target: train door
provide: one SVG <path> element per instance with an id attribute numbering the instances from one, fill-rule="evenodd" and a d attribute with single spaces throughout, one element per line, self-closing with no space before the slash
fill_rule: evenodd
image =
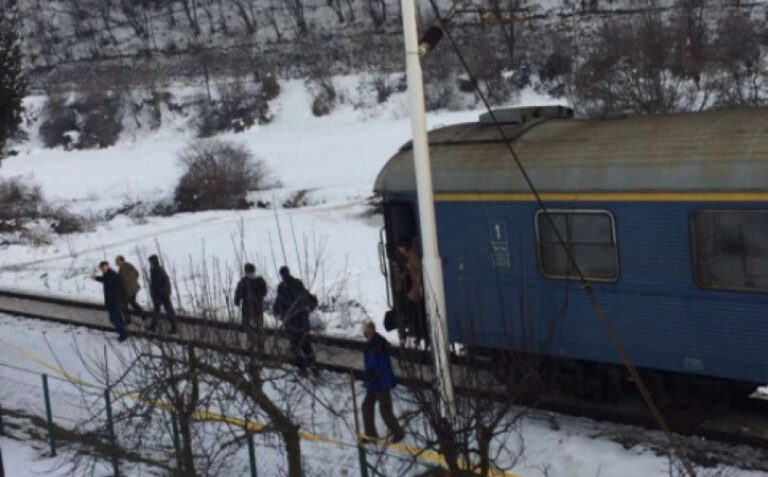
<path id="1" fill-rule="evenodd" d="M 382 272 L 386 278 L 388 294 L 388 303 L 391 309 L 385 322 L 388 329 L 392 329 L 398 326 L 407 312 L 406 294 L 408 289 L 408 281 L 404 258 L 397 252 L 398 245 L 409 243 L 417 247 L 416 240 L 418 233 L 416 222 L 416 214 L 413 202 L 403 201 L 390 201 L 384 203 L 384 229 L 382 229 L 379 249 Z"/>

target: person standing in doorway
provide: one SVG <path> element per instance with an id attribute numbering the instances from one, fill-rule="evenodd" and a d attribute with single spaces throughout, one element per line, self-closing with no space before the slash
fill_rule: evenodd
<path id="1" fill-rule="evenodd" d="M 105 306 L 109 315 L 109 319 L 118 334 L 118 341 L 122 342 L 126 340 L 128 336 L 123 319 L 122 314 L 123 302 L 124 298 L 120 279 L 117 273 L 113 271 L 107 261 L 103 261 L 99 263 L 99 268 L 102 274 L 101 276 L 92 275 L 91 278 L 103 284 L 104 300 Z"/>
<path id="2" fill-rule="evenodd" d="M 244 267 L 245 274 L 238 283 L 235 294 L 234 301 L 235 306 L 240 307 L 242 315 L 242 324 L 245 329 L 249 342 L 255 345 L 258 352 L 263 353 L 264 349 L 264 299 L 267 293 L 267 286 L 265 281 L 261 276 L 257 276 L 255 266 L 248 262 Z"/>
<path id="3" fill-rule="evenodd" d="M 153 304 L 153 319 L 148 329 L 153 332 L 156 331 L 159 314 L 162 307 L 171 325 L 171 333 L 177 333 L 177 322 L 175 312 L 171 300 L 172 288 L 170 278 L 160 263 L 157 255 L 153 255 L 148 258 L 150 265 L 150 292 Z"/>
<path id="4" fill-rule="evenodd" d="M 118 255 L 115 260 L 118 270 L 123 292 L 123 307 L 122 305 L 123 316 L 126 324 L 131 324 L 131 311 L 145 320 L 147 316 L 146 312 L 137 302 L 136 298 L 140 289 L 139 280 L 139 272 L 131 263 L 127 262 L 122 255 Z"/>
<path id="5" fill-rule="evenodd" d="M 374 323 L 368 322 L 363 325 L 363 334 L 366 341 L 364 348 L 364 371 L 356 373 L 356 377 L 364 381 L 367 391 L 362 406 L 364 429 L 366 436 L 371 439 L 378 438 L 375 423 L 375 405 L 378 401 L 380 413 L 389 431 L 388 441 L 394 443 L 402 441 L 404 437 L 404 432 L 393 412 L 391 390 L 396 387 L 396 380 L 391 363 L 390 346 L 384 337 L 377 333 Z"/>
<path id="6" fill-rule="evenodd" d="M 407 322 L 408 334 L 414 337 L 418 342 L 422 340 L 427 340 L 427 327 L 424 306 L 422 264 L 416 247 L 410 242 L 406 241 L 398 245 L 397 249 L 405 264 L 406 291 L 404 303 Z"/>

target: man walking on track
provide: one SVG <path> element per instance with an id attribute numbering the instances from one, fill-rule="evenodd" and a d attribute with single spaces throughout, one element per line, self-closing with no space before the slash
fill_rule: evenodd
<path id="1" fill-rule="evenodd" d="M 145 310 L 137 303 L 136 298 L 140 289 L 139 280 L 139 273 L 135 267 L 130 263 L 126 261 L 122 255 L 118 255 L 114 261 L 118 267 L 118 274 L 120 278 L 122 287 L 124 300 L 122 310 L 126 325 L 131 323 L 131 311 L 145 320 L 147 316 Z"/>
<path id="2" fill-rule="evenodd" d="M 245 275 L 240 281 L 237 286 L 234 301 L 235 306 L 241 307 L 242 317 L 242 324 L 245 329 L 250 343 L 256 345 L 257 351 L 264 352 L 264 327 L 263 323 L 264 303 L 264 299 L 267 293 L 267 286 L 265 280 L 260 276 L 256 276 L 256 269 L 253 264 L 249 263 L 244 266 Z"/>
<path id="3" fill-rule="evenodd" d="M 122 342 L 126 340 L 128 336 L 123 320 L 122 314 L 123 302 L 124 298 L 123 294 L 122 285 L 118 274 L 111 269 L 108 262 L 103 261 L 99 263 L 99 268 L 102 272 L 102 276 L 91 275 L 91 278 L 103 284 L 104 296 L 104 301 L 109 315 L 109 319 L 119 336 L 117 341 Z"/>
<path id="4" fill-rule="evenodd" d="M 309 320 L 309 314 L 317 305 L 317 299 L 307 291 L 302 282 L 291 275 L 288 267 L 282 266 L 279 272 L 282 280 L 278 287 L 276 300 L 273 307 L 274 314 L 282 320 L 289 339 L 291 350 L 294 356 L 296 364 L 302 373 L 306 372 L 306 367 L 312 367 L 314 373 L 318 374 L 317 366 L 313 349 L 309 340 L 310 325 Z"/>
<path id="5" fill-rule="evenodd" d="M 365 434 L 369 438 L 374 439 L 378 438 L 375 423 L 375 405 L 378 400 L 381 415 L 389 430 L 388 441 L 394 443 L 402 441 L 404 437 L 404 432 L 393 412 L 391 391 L 396 385 L 396 379 L 393 372 L 390 354 L 390 345 L 376 330 L 374 323 L 368 322 L 363 325 L 363 332 L 366 342 L 364 349 L 364 371 L 355 373 L 358 378 L 364 380 L 367 391 L 362 406 L 362 410 Z"/>
<path id="6" fill-rule="evenodd" d="M 150 292 L 153 304 L 153 319 L 148 329 L 153 332 L 156 331 L 159 313 L 162 306 L 171 325 L 170 333 L 177 333 L 177 322 L 175 312 L 171 300 L 171 295 L 172 291 L 171 282 L 168 275 L 160 263 L 157 255 L 153 255 L 148 258 L 150 265 Z"/>

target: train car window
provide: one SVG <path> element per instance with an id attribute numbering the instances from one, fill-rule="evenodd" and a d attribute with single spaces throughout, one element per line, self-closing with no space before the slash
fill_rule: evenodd
<path id="1" fill-rule="evenodd" d="M 693 242 L 694 270 L 695 281 L 701 288 L 768 292 L 768 211 L 702 211 L 695 214 L 691 221 L 691 233 Z"/>
<path id="2" fill-rule="evenodd" d="M 574 211 L 548 210 L 551 222 L 541 210 L 536 214 L 536 227 L 540 267 L 543 274 L 548 278 L 575 279 L 577 275 L 574 264 L 569 262 L 567 253 L 555 234 L 555 227 L 565 241 L 573 256 L 576 263 L 586 278 L 599 281 L 614 281 L 618 279 L 618 259 L 613 216 L 608 211 L 578 210 Z"/>

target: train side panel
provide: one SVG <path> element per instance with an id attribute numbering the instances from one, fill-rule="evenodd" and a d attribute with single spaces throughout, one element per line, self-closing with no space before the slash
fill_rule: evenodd
<path id="1" fill-rule="evenodd" d="M 690 220 L 697 211 L 722 209 L 766 210 L 765 204 L 663 203 L 625 202 L 565 203 L 547 203 L 551 210 L 607 210 L 614 218 L 618 255 L 618 278 L 613 282 L 594 282 L 593 287 L 620 334 L 634 363 L 642 367 L 763 383 L 768 381 L 768 362 L 765 358 L 768 337 L 768 294 L 733 291 L 717 291 L 700 288 L 694 281 Z M 496 348 L 513 348 L 539 352 L 559 357 L 619 364 L 618 356 L 586 295 L 573 280 L 545 278 L 541 272 L 535 229 L 537 204 L 529 202 L 478 202 L 437 202 L 439 242 L 444 264 L 450 334 L 452 341 Z"/>

